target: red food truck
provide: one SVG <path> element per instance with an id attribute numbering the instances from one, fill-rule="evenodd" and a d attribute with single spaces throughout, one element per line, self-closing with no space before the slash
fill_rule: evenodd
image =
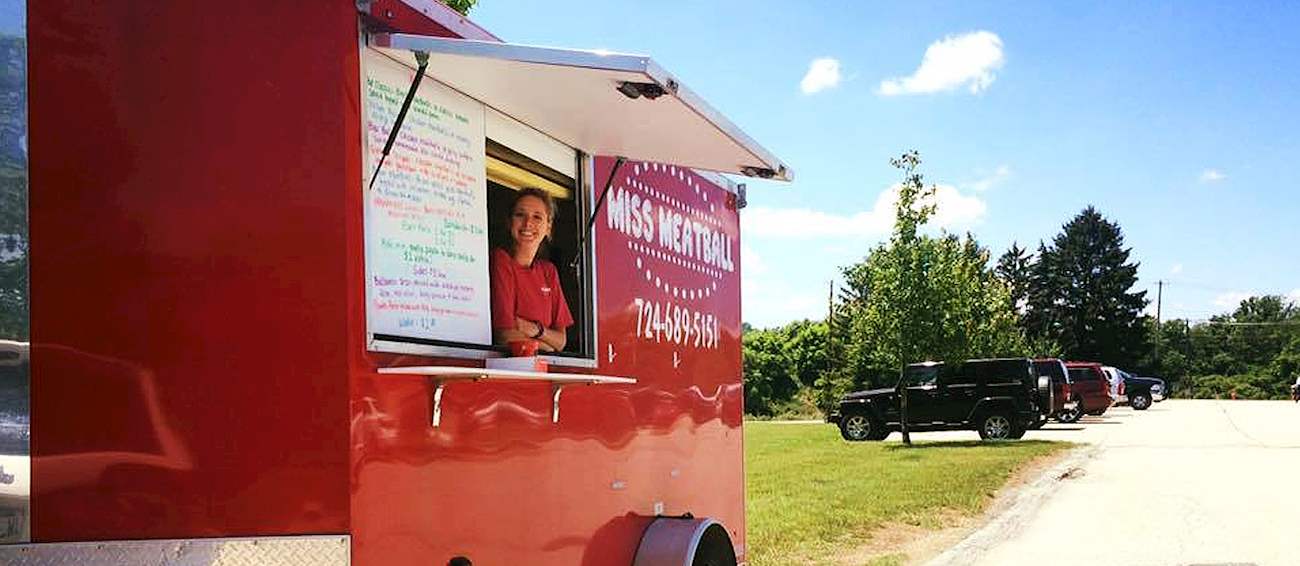
<path id="1" fill-rule="evenodd" d="M 30 497 L 17 512 L 0 560 L 4 564 L 596 565 L 732 564 L 745 562 L 739 227 L 746 188 L 719 173 L 789 181 L 790 169 L 647 57 L 507 44 L 434 0 L 271 2 L 171 2 L 42 0 L 26 6 L 30 265 L 30 342 L 19 345 L 30 368 L 30 472 Z M 493 339 L 489 253 L 502 244 L 512 199 L 523 188 L 541 189 L 558 202 L 548 253 L 573 319 L 561 351 L 519 358 Z"/>

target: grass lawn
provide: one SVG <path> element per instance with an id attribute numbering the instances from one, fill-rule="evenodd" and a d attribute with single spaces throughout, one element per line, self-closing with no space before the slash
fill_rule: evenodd
<path id="1" fill-rule="evenodd" d="M 980 441 L 917 443 L 910 449 L 898 443 L 863 442 L 853 443 L 842 441 L 836 428 L 828 424 L 785 424 L 752 421 L 745 424 L 748 561 L 750 566 L 825 563 L 839 552 L 859 546 L 869 538 L 870 531 L 886 523 L 899 522 L 931 528 L 943 527 L 941 518 L 954 512 L 968 515 L 978 513 L 1017 468 L 1031 460 L 1068 448 L 1071 444 L 1037 441 L 986 443 Z"/>

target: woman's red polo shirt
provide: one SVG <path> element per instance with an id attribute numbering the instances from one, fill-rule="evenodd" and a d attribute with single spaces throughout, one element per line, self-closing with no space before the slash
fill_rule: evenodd
<path id="1" fill-rule="evenodd" d="M 556 267 L 550 262 L 539 258 L 535 259 L 531 266 L 520 266 L 505 249 L 497 248 L 491 253 L 490 263 L 492 314 L 492 325 L 495 330 L 516 329 L 516 317 L 536 322 L 547 328 L 565 329 L 574 323 L 561 287 Z"/>

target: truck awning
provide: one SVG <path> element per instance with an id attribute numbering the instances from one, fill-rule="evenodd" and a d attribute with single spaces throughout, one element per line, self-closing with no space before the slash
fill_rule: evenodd
<path id="1" fill-rule="evenodd" d="M 575 148 L 594 155 L 622 156 L 632 160 L 658 162 L 718 172 L 790 181 L 793 174 L 784 164 L 648 57 L 403 34 L 372 34 L 370 46 L 415 69 L 415 51 L 429 54 L 429 76 Z"/>

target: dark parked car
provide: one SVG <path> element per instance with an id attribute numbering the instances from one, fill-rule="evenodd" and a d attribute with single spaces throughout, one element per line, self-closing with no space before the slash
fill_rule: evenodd
<path id="1" fill-rule="evenodd" d="M 976 430 L 983 439 L 1001 440 L 1021 438 L 1030 425 L 1043 419 L 1049 409 L 1038 400 L 1052 395 L 1045 379 L 1042 390 L 1031 360 L 1025 359 L 988 359 L 948 364 L 933 362 L 906 365 L 897 387 L 851 393 L 842 399 L 838 410 L 828 417 L 829 421 L 838 424 L 843 437 L 849 441 L 882 440 L 892 432 L 901 430 L 900 392 L 907 394 L 909 431 Z"/>
<path id="2" fill-rule="evenodd" d="M 1124 380 L 1127 402 L 1135 410 L 1146 410 L 1158 399 L 1163 401 L 1166 385 L 1162 379 L 1135 376 L 1119 369 L 1120 374 Z"/>
<path id="3" fill-rule="evenodd" d="M 1040 398 L 1040 404 L 1048 409 L 1045 416 L 1029 428 L 1040 428 L 1050 417 L 1059 420 L 1061 415 L 1073 409 L 1076 403 L 1071 397 L 1071 386 L 1068 371 L 1064 362 L 1054 358 L 1034 360 L 1034 368 L 1040 380 L 1045 377 L 1050 380 L 1050 393 L 1045 400 Z"/>
<path id="4" fill-rule="evenodd" d="M 1100 364 L 1089 362 L 1066 362 L 1071 384 L 1071 397 L 1077 404 L 1074 409 L 1063 413 L 1057 418 L 1062 422 L 1070 423 L 1079 420 L 1083 414 L 1101 415 L 1113 404 L 1114 400 L 1111 396 L 1109 383 Z"/>
<path id="5" fill-rule="evenodd" d="M 1148 376 L 1139 376 L 1139 379 L 1148 379 L 1160 382 L 1156 385 L 1153 385 L 1151 391 L 1154 402 L 1158 403 L 1170 398 L 1171 393 L 1167 382 L 1161 378 Z"/>

